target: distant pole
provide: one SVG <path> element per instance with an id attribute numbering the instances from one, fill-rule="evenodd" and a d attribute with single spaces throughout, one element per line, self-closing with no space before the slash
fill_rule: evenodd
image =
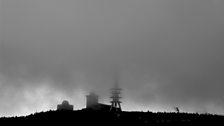
<path id="1" fill-rule="evenodd" d="M 179 113 L 180 111 L 178 107 L 175 107 L 176 112 Z"/>

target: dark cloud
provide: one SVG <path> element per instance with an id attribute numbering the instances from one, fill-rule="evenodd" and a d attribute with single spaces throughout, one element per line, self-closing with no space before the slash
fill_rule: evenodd
<path id="1" fill-rule="evenodd" d="M 123 89 L 124 103 L 124 109 L 140 109 L 165 110 L 172 111 L 172 106 L 179 105 L 183 110 L 192 111 L 222 113 L 224 112 L 223 82 L 224 68 L 223 66 L 224 60 L 222 56 L 224 52 L 222 48 L 224 39 L 223 35 L 224 17 L 222 16 L 224 12 L 222 0 L 190 0 L 186 1 L 182 0 L 172 0 L 166 1 L 162 0 L 138 1 L 134 0 L 112 1 L 102 0 L 90 1 L 86 0 L 78 1 L 68 0 L 64 1 L 56 0 L 41 0 L 37 1 L 27 0 L 1 0 L 0 23 L 0 100 L 0 112 L 6 115 L 27 113 L 42 110 L 53 109 L 57 103 L 66 98 L 70 100 L 77 108 L 84 107 L 85 101 L 85 95 L 88 91 L 93 90 L 99 93 L 102 99 L 108 102 L 109 89 L 117 77 Z"/>

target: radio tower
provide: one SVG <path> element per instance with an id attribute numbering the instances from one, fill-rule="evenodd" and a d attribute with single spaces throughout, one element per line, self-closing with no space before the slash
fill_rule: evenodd
<path id="1" fill-rule="evenodd" d="M 118 112 L 122 111 L 120 103 L 121 103 L 120 99 L 122 98 L 120 97 L 121 91 L 122 89 L 118 87 L 118 83 L 115 83 L 114 89 L 113 87 L 111 90 L 112 96 L 111 97 L 112 101 L 111 102 L 111 106 L 110 111 L 113 111 Z"/>

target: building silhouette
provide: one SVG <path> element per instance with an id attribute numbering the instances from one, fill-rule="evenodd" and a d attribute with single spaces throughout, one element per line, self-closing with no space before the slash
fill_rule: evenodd
<path id="1" fill-rule="evenodd" d="M 111 105 L 103 104 L 98 102 L 99 96 L 92 92 L 88 95 L 86 95 L 86 106 L 85 110 L 94 111 L 110 111 L 111 107 Z"/>
<path id="2" fill-rule="evenodd" d="M 98 101 L 99 96 L 92 92 L 88 95 L 86 95 L 86 108 L 91 108 L 91 107 L 99 104 Z"/>
<path id="3" fill-rule="evenodd" d="M 68 101 L 66 100 L 65 99 L 62 103 L 62 104 L 57 105 L 57 110 L 64 110 L 73 111 L 73 105 L 70 105 Z"/>

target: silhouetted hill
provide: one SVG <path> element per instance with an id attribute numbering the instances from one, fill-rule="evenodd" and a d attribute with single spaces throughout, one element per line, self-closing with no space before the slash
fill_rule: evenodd
<path id="1" fill-rule="evenodd" d="M 215 115 L 207 114 L 200 114 L 178 113 L 162 113 L 140 112 L 127 112 L 115 113 L 103 111 L 94 111 L 78 110 L 76 111 L 54 111 L 42 112 L 34 114 L 33 114 L 23 117 L 0 118 L 0 120 L 1 124 L 5 123 L 10 124 L 10 123 L 17 124 L 42 124 L 75 125 L 94 125 L 92 126 L 99 125 L 113 125 L 113 124 L 126 126 L 127 125 L 142 126 L 140 125 L 147 126 L 147 125 L 154 126 L 169 126 L 167 125 L 176 126 L 188 126 L 195 125 L 193 126 L 206 125 L 223 125 L 224 123 L 224 116 Z"/>

